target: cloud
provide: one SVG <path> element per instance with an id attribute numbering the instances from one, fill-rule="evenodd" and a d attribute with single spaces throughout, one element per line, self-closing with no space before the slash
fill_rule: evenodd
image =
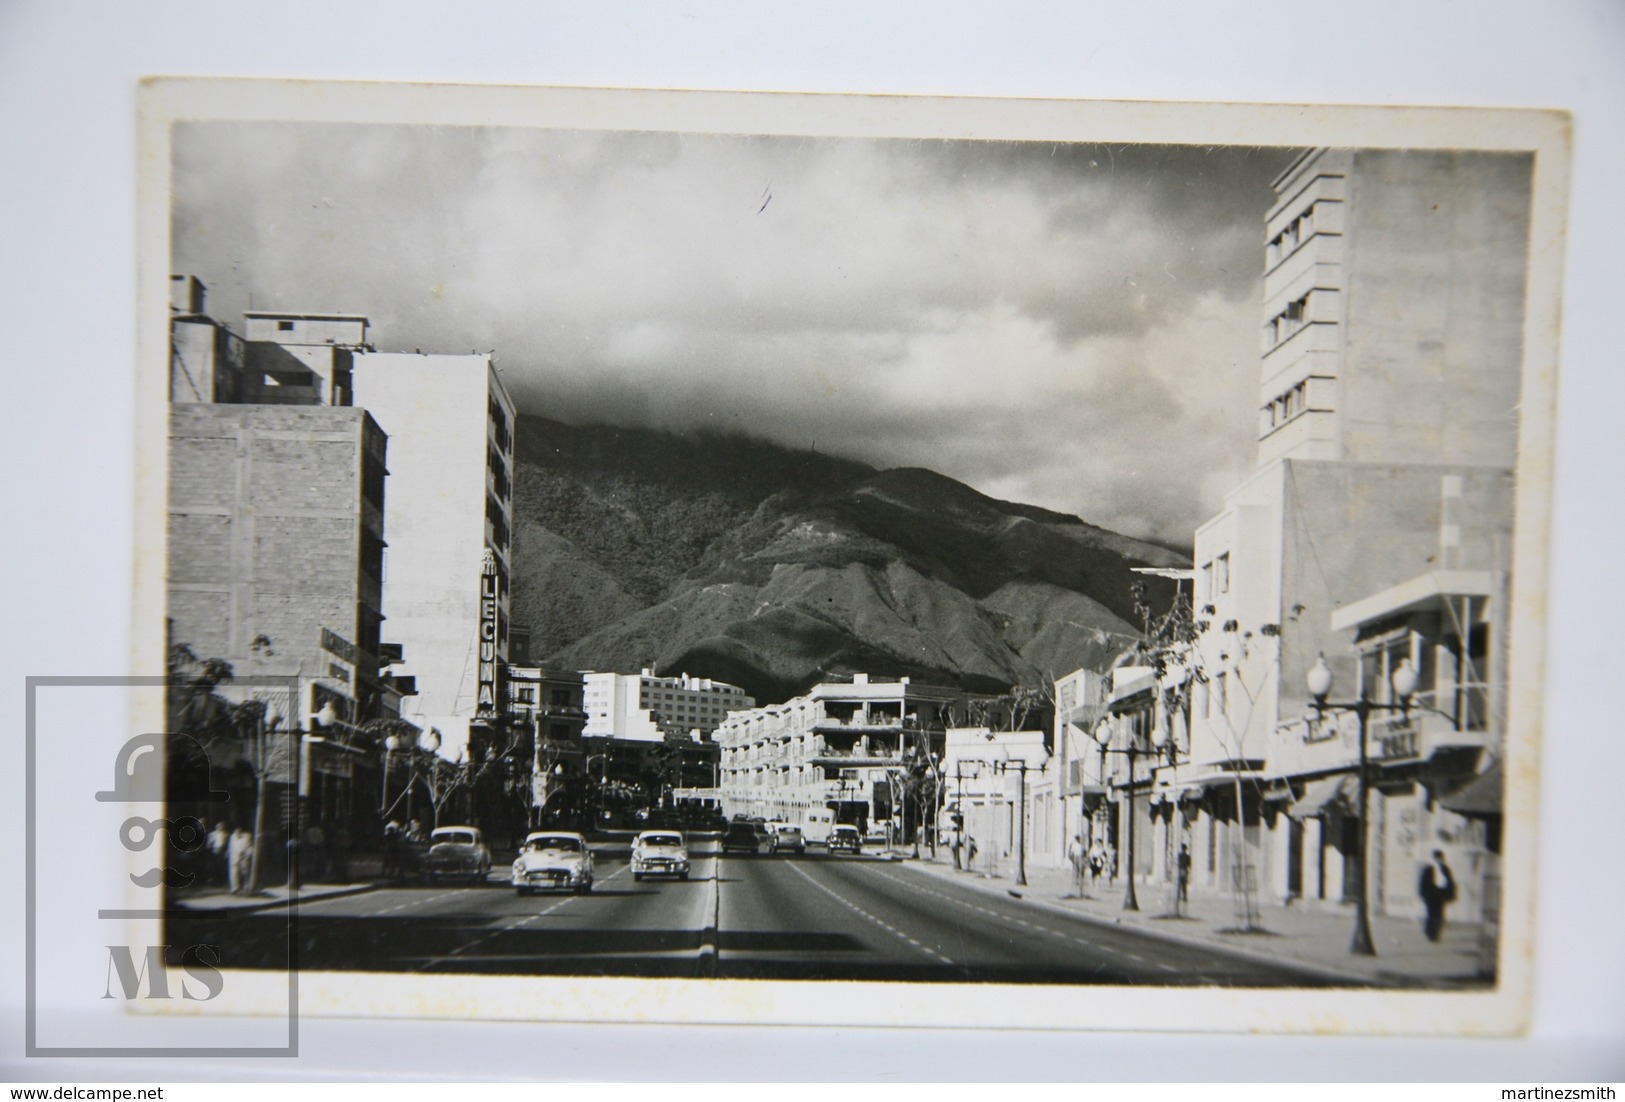
<path id="1" fill-rule="evenodd" d="M 245 308 L 363 311 L 382 349 L 494 350 L 520 407 L 550 416 L 674 428 L 734 428 L 883 465 L 929 466 L 996 495 L 1053 507 L 1132 533 L 1182 541 L 1218 504 L 1217 493 L 1250 464 L 1264 213 L 1272 198 L 1269 182 L 1291 151 L 496 129 L 201 122 L 176 127 L 173 264 L 209 284 L 211 313 L 230 322 Z"/>

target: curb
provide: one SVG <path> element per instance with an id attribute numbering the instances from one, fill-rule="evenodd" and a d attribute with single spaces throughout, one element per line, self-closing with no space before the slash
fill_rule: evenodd
<path id="1" fill-rule="evenodd" d="M 182 903 L 173 904 L 170 909 L 184 911 L 190 915 L 233 914 L 252 913 L 286 906 L 289 902 L 288 897 L 260 902 L 233 904 L 216 907 L 195 907 Z M 311 903 L 369 893 L 387 885 L 366 884 L 332 891 L 298 901 Z"/>
<path id="2" fill-rule="evenodd" d="M 1332 966 L 1281 955 L 1157 928 L 1144 921 L 1126 923 L 1023 894 L 1017 894 L 1012 888 L 985 881 L 963 880 L 939 873 L 926 871 L 923 865 L 919 868 L 923 874 L 965 883 L 968 887 L 984 893 L 1018 901 L 1058 915 L 1063 915 L 1101 926 L 1122 929 L 1127 928 L 1164 941 L 1231 954 L 1254 962 L 1289 967 L 1339 982 L 1364 987 L 1396 987 L 1401 985 L 1393 979 L 1370 977 L 1341 970 Z M 914 867 L 912 862 L 904 867 Z"/>

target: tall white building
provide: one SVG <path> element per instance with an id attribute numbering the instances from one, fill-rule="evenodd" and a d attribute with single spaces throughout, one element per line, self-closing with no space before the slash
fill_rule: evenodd
<path id="1" fill-rule="evenodd" d="M 442 752 L 454 759 L 467 741 L 470 720 L 502 710 L 495 674 L 507 660 L 508 590 L 511 534 L 514 407 L 488 354 L 451 355 L 357 351 L 350 372 L 355 404 L 368 409 L 390 440 L 383 591 L 385 639 L 403 650 L 395 672 L 415 679 L 417 695 L 405 703 L 402 714 L 421 726 L 440 728 L 444 739 Z"/>
<path id="2" fill-rule="evenodd" d="M 706 740 L 733 712 L 754 707 L 754 700 L 738 686 L 682 674 L 676 677 L 660 677 L 647 667 L 636 674 L 589 672 L 585 674 L 585 708 L 588 715 L 584 735 L 648 741 L 663 741 L 667 735 L 688 736 L 697 731 Z"/>
<path id="3" fill-rule="evenodd" d="M 1509 558 L 1532 161 L 1525 155 L 1399 150 L 1312 150 L 1280 174 L 1264 235 L 1264 295 L 1256 467 L 1195 534 L 1193 605 L 1198 637 L 1180 662 L 1151 681 L 1143 701 L 1119 685 L 1108 696 L 1117 740 L 1077 789 L 1087 796 L 1091 780 L 1117 797 L 1105 825 L 1122 852 L 1130 786 L 1135 789 L 1136 873 L 1151 880 L 1168 879 L 1180 844 L 1191 846 L 1193 890 L 1231 891 L 1240 883 L 1261 897 L 1339 907 L 1355 897 L 1360 883 L 1360 837 L 1368 836 L 1372 905 L 1395 914 L 1414 909 L 1417 863 L 1434 844 L 1449 851 L 1460 869 L 1481 867 L 1482 833 L 1438 808 L 1440 797 L 1471 778 L 1497 740 L 1496 718 L 1463 707 L 1460 719 L 1374 740 L 1370 821 L 1361 829 L 1353 779 L 1359 751 L 1352 716 L 1314 716 L 1305 676 L 1324 654 L 1342 701 L 1357 695 L 1390 636 L 1412 649 L 1429 691 L 1453 699 L 1479 693 L 1496 661 L 1491 629 Z M 1472 628 L 1406 630 L 1402 620 L 1450 611 L 1452 599 Z M 1147 740 L 1131 782 L 1122 752 L 1143 715 Z M 1102 713 L 1080 698 L 1071 710 L 1082 730 Z"/>

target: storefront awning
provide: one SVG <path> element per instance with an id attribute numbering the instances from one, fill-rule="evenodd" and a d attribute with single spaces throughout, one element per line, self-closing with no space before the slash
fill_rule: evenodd
<path id="1" fill-rule="evenodd" d="M 1500 762 L 1496 762 L 1488 769 L 1474 778 L 1456 792 L 1440 799 L 1439 803 L 1446 809 L 1468 817 L 1483 818 L 1502 815 L 1503 810 L 1504 772 Z"/>
<path id="2" fill-rule="evenodd" d="M 1341 800 L 1347 806 L 1347 798 L 1352 794 L 1356 783 L 1353 776 L 1345 774 L 1321 779 L 1309 783 L 1304 795 L 1293 803 L 1288 809 L 1288 813 L 1292 818 L 1301 819 L 1316 817 Z"/>

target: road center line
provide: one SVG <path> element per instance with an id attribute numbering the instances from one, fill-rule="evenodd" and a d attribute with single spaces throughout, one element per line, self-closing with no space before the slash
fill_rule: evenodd
<path id="1" fill-rule="evenodd" d="M 442 961 L 447 960 L 503 934 L 520 929 L 532 922 L 552 913 L 578 897 L 573 895 L 567 895 L 542 910 L 528 914 L 515 921 L 507 923 L 472 941 L 466 942 L 451 950 L 448 954 L 430 959 L 417 970 L 425 971 Z M 624 866 L 605 878 L 601 881 L 605 883 L 626 870 L 630 866 Z"/>
<path id="2" fill-rule="evenodd" d="M 879 926 L 933 958 L 948 966 L 954 966 L 954 962 L 942 954 L 909 938 L 894 927 L 875 916 L 820 882 L 793 863 L 789 863 L 785 866 L 791 869 L 814 886 L 869 921 Z"/>
<path id="3" fill-rule="evenodd" d="M 887 871 L 879 874 L 911 890 L 956 904 L 995 919 L 1016 924 L 1024 928 L 1087 946 L 1093 951 L 1115 953 L 1119 951 L 1110 946 L 1097 943 L 1035 923 L 993 910 L 895 876 Z M 1126 954 L 1132 959 L 1142 960 L 1132 954 Z"/>

